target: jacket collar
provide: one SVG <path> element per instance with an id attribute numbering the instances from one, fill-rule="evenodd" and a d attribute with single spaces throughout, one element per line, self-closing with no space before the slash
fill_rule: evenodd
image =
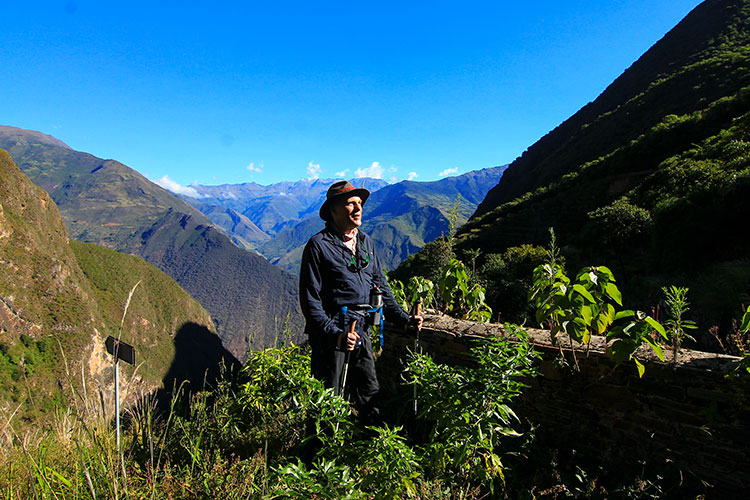
<path id="1" fill-rule="evenodd" d="M 343 246 L 343 236 L 341 232 L 331 222 L 327 222 L 323 231 L 326 238 L 327 238 L 331 241 L 335 241 L 340 242 Z M 362 230 L 358 228 L 356 237 L 358 245 L 364 241 L 364 234 Z"/>

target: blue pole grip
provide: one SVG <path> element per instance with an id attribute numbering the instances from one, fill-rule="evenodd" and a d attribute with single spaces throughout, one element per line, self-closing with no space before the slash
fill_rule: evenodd
<path id="1" fill-rule="evenodd" d="M 340 326 L 342 331 L 345 332 L 347 331 L 347 317 L 348 307 L 346 306 L 342 306 L 341 311 L 341 322 Z"/>

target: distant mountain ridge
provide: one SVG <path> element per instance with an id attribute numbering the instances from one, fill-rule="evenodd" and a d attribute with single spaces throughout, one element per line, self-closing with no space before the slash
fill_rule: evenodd
<path id="1" fill-rule="evenodd" d="M 36 131 L 21 129 L 16 127 L 4 126 L 0 125 L 3 135 L 10 141 L 19 144 L 24 144 L 35 143 L 48 145 L 72 150 L 73 149 L 62 141 L 50 135 Z"/>
<path id="2" fill-rule="evenodd" d="M 269 240 L 271 236 L 262 230 L 251 220 L 245 215 L 233 209 L 224 206 L 207 203 L 203 203 L 199 200 L 194 199 L 190 199 L 191 204 L 210 219 L 212 223 L 222 230 L 239 247 L 248 250 L 254 251 L 257 245 Z"/>
<path id="3" fill-rule="evenodd" d="M 181 194 L 181 198 L 211 217 L 213 222 L 223 229 L 230 237 L 239 239 L 238 244 L 249 243 L 246 248 L 253 249 L 285 229 L 307 218 L 317 216 L 317 211 L 324 200 L 328 188 L 335 179 L 304 179 L 299 181 L 286 181 L 265 186 L 253 182 L 238 184 L 226 184 L 213 186 L 201 185 L 190 185 L 198 195 L 194 197 Z M 376 191 L 388 184 L 383 180 L 371 178 L 361 178 L 351 180 L 358 186 L 365 186 L 371 191 Z M 245 217 L 252 225 L 240 218 Z"/>
<path id="4" fill-rule="evenodd" d="M 180 196 L 208 216 L 234 241 L 243 246 L 256 250 L 278 266 L 292 273 L 298 272 L 302 248 L 309 238 L 324 227 L 318 213 L 328 188 L 337 179 L 314 179 L 260 186 L 254 183 L 213 186 L 192 185 L 199 197 Z M 496 185 L 506 167 L 493 167 L 431 182 L 403 181 L 391 185 L 380 179 L 362 178 L 349 180 L 356 186 L 364 186 L 372 192 L 366 204 L 363 229 L 374 236 L 378 253 L 386 268 L 392 269 L 407 257 L 448 230 L 448 212 L 460 197 L 459 224 L 465 222 L 490 188 Z"/>
<path id="5" fill-rule="evenodd" d="M 8 151 L 21 169 L 33 182 L 47 191 L 56 202 L 72 236 L 78 239 L 121 251 L 137 253 L 139 229 L 150 227 L 165 212 L 171 209 L 194 216 L 209 226 L 211 222 L 202 213 L 165 190 L 152 183 L 136 171 L 114 160 L 105 160 L 86 153 L 76 151 L 53 138 L 37 132 L 24 130 L 13 127 L 0 126 L 0 146 Z"/>
<path id="6" fill-rule="evenodd" d="M 302 319 L 296 295 L 296 280 L 268 263 L 264 258 L 238 248 L 198 210 L 145 178 L 134 170 L 116 161 L 101 159 L 89 154 L 75 151 L 46 135 L 13 127 L 0 126 L 0 147 L 7 149 L 18 165 L 35 183 L 48 191 L 56 203 L 72 237 L 120 251 L 142 256 L 171 276 L 210 311 L 222 340 L 237 358 L 244 359 L 247 350 L 275 344 L 286 321 L 294 331 L 301 331 Z M 215 283 L 215 265 L 218 261 L 234 270 L 220 286 Z"/>

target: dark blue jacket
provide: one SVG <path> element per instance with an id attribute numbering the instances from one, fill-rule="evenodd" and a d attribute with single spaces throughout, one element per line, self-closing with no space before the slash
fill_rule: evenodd
<path id="1" fill-rule="evenodd" d="M 345 245 L 340 234 L 328 223 L 325 228 L 310 239 L 305 247 L 302 258 L 299 283 L 301 308 L 306 320 L 305 332 L 309 335 L 323 334 L 327 338 L 338 335 L 342 332 L 338 319 L 342 306 L 350 307 L 362 304 L 369 304 L 372 285 L 377 285 L 383 293 L 387 321 L 404 326 L 409 320 L 408 314 L 396 303 L 374 250 L 373 240 L 362 231 L 358 231 L 357 252 L 356 258 Z"/>

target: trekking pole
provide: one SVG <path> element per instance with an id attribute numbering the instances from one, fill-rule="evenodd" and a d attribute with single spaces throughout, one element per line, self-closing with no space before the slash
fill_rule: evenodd
<path id="1" fill-rule="evenodd" d="M 413 387 L 413 411 L 415 418 L 418 412 L 417 391 L 417 385 L 415 379 Z M 419 351 L 420 347 L 419 343 L 420 339 L 420 329 L 417 327 L 414 345 L 414 352 L 416 355 Z M 421 312 L 422 302 L 419 298 L 415 304 L 415 312 L 414 316 L 421 316 Z"/>
<path id="2" fill-rule="evenodd" d="M 347 318 L 348 306 L 341 306 L 341 314 L 339 327 L 344 334 L 347 330 Z M 336 395 L 342 395 L 343 385 L 341 382 L 341 376 L 339 379 L 339 384 L 337 388 Z M 348 360 L 348 359 L 345 355 L 345 359 Z M 341 346 L 338 347 L 341 349 Z"/>
<path id="3" fill-rule="evenodd" d="M 382 353 L 384 342 L 383 329 L 384 325 L 383 302 L 383 293 L 377 285 L 373 285 L 370 294 L 370 302 L 368 311 L 368 314 L 372 313 L 374 315 L 372 322 L 374 326 L 379 327 L 379 350 L 378 354 Z"/>
<path id="4" fill-rule="evenodd" d="M 347 347 L 345 354 L 344 363 L 340 383 L 339 395 L 343 398 L 347 378 L 351 352 Z M 358 320 L 352 320 L 348 332 L 349 333 L 354 333 L 355 327 Z M 348 333 L 347 337 L 348 339 Z"/>

